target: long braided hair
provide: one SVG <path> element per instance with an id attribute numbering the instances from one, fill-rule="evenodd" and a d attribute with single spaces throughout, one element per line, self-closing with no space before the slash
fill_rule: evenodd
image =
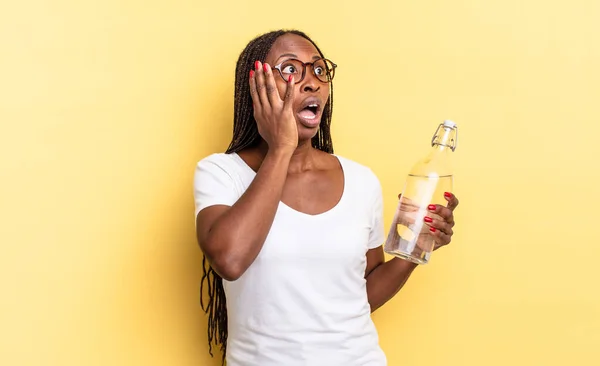
<path id="1" fill-rule="evenodd" d="M 239 56 L 236 67 L 235 76 L 234 107 L 233 136 L 226 153 L 237 153 L 244 149 L 258 145 L 262 138 L 259 134 L 253 114 L 252 100 L 249 85 L 249 72 L 253 67 L 256 59 L 264 63 L 267 55 L 277 38 L 285 34 L 293 34 L 303 37 L 312 43 L 321 57 L 325 57 L 316 44 L 303 32 L 296 30 L 277 30 L 258 36 L 249 43 Z M 212 357 L 212 344 L 220 346 L 224 363 L 226 353 L 227 337 L 227 313 L 226 302 L 222 279 L 212 268 L 204 255 L 203 260 L 203 276 L 201 282 L 201 297 L 200 302 L 202 308 L 208 316 L 208 333 L 209 352 Z M 312 139 L 311 143 L 314 148 L 333 154 L 333 146 L 330 131 L 333 103 L 333 86 L 330 81 L 330 94 L 322 115 L 318 133 Z M 207 287 L 208 301 L 205 306 L 203 297 L 205 283 Z"/>

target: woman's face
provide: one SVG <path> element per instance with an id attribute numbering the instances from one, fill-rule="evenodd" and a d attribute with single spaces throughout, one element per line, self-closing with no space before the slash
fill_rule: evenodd
<path id="1" fill-rule="evenodd" d="M 304 77 L 299 83 L 296 78 L 294 89 L 295 95 L 292 107 L 296 120 L 298 128 L 299 141 L 309 140 L 317 134 L 324 108 L 329 96 L 330 84 L 319 80 L 315 75 L 311 66 L 306 66 Z M 284 98 L 287 85 L 278 71 L 274 67 L 290 59 L 295 59 L 305 62 L 312 62 L 321 58 L 317 50 L 311 42 L 300 36 L 293 34 L 286 34 L 279 37 L 273 45 L 265 60 L 273 69 L 273 73 L 280 97 Z M 285 72 L 293 71 L 293 67 L 284 63 L 281 68 Z M 303 70 L 298 70 L 301 76 Z"/>

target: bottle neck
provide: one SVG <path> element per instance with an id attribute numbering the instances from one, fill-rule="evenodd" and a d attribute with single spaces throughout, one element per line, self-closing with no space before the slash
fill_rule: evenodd
<path id="1" fill-rule="evenodd" d="M 413 168 L 413 175 L 434 176 L 445 176 L 453 174 L 452 159 L 453 152 L 456 147 L 457 135 L 456 127 L 446 126 L 441 124 L 438 128 L 431 141 L 432 145 L 428 155 Z"/>
<path id="2" fill-rule="evenodd" d="M 451 159 L 453 150 L 447 144 L 439 143 L 434 143 L 426 156 L 424 161 L 428 164 L 440 165 L 446 165 L 450 164 Z"/>

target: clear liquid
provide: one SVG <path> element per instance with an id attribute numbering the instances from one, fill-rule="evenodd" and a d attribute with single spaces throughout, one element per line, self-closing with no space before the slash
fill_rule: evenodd
<path id="1" fill-rule="evenodd" d="M 435 241 L 429 226 L 424 221 L 424 217 L 428 216 L 439 220 L 443 219 L 426 208 L 431 204 L 438 204 L 446 206 L 447 202 L 444 197 L 444 192 L 452 192 L 453 175 L 433 177 L 409 175 L 402 194 L 383 250 L 389 254 L 405 259 L 418 264 L 427 264 L 435 245 Z"/>

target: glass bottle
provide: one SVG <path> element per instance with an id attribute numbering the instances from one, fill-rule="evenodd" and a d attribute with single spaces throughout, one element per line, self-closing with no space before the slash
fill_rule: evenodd
<path id="1" fill-rule="evenodd" d="M 440 204 L 445 206 L 447 202 L 444 197 L 444 192 L 452 192 L 453 186 L 453 172 L 451 164 L 451 157 L 457 146 L 457 126 L 453 121 L 447 120 L 438 126 L 431 143 L 432 147 L 430 152 L 426 157 L 415 164 L 408 175 L 387 239 L 384 245 L 384 252 L 418 264 L 424 264 L 428 263 L 435 244 L 430 228 L 424 221 L 425 216 L 442 219 L 428 210 L 428 206 L 432 204 Z"/>

